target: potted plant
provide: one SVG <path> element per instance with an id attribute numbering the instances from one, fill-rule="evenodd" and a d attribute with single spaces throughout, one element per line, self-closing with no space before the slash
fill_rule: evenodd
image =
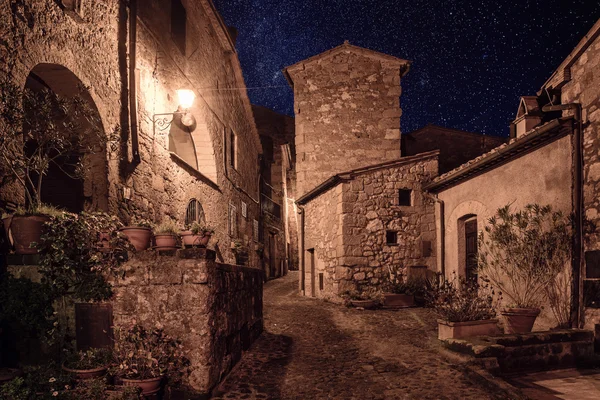
<path id="1" fill-rule="evenodd" d="M 139 219 L 133 218 L 131 221 L 130 225 L 122 227 L 119 231 L 124 234 L 134 247 L 136 251 L 142 251 L 147 249 L 150 247 L 152 235 L 152 230 L 154 223 L 146 219 L 140 218 Z"/>
<path id="2" fill-rule="evenodd" d="M 96 378 L 105 375 L 112 359 L 112 355 L 110 350 L 106 348 L 94 348 L 86 351 L 80 351 L 69 353 L 62 365 L 63 370 L 70 373 L 75 376 L 76 379 L 84 380 Z"/>
<path id="3" fill-rule="evenodd" d="M 341 294 L 345 304 L 351 306 L 358 308 L 369 309 L 374 309 L 378 307 L 382 302 L 382 294 L 380 291 L 374 290 L 371 288 L 362 290 L 358 288 L 357 289 L 349 290 Z"/>
<path id="4" fill-rule="evenodd" d="M 164 379 L 168 378 L 170 382 L 179 382 L 187 372 L 189 362 L 186 358 L 180 341 L 168 335 L 161 328 L 147 329 L 141 325 L 137 324 L 128 329 L 120 327 L 115 327 L 115 344 L 113 352 L 115 363 L 111 370 L 114 375 L 121 379 L 124 385 L 139 387 L 142 391 L 142 395 L 150 395 L 158 392 Z"/>
<path id="5" fill-rule="evenodd" d="M 214 233 L 214 228 L 208 225 L 203 225 L 197 222 L 193 222 L 188 228 L 187 230 L 181 232 L 181 234 L 184 246 L 189 247 L 206 247 L 211 237 Z"/>
<path id="6" fill-rule="evenodd" d="M 7 219 L 8 223 L 8 228 L 5 224 L 7 238 L 11 236 L 16 254 L 24 255 L 27 254 L 37 254 L 38 250 L 37 246 L 40 241 L 44 224 L 48 222 L 53 216 L 61 215 L 64 212 L 52 206 L 40 205 L 35 207 L 31 207 L 27 209 L 20 208 Z"/>
<path id="7" fill-rule="evenodd" d="M 439 317 L 438 322 L 438 338 L 442 340 L 487 335 L 493 335 L 498 333 L 496 314 L 496 304 L 500 301 L 490 284 L 483 280 L 479 283 L 461 278 L 457 284 L 456 279 L 450 281 L 445 280 L 439 284 L 433 296 L 432 306 Z"/>
<path id="8" fill-rule="evenodd" d="M 479 268 L 488 276 L 491 281 L 510 301 L 508 307 L 502 311 L 506 323 L 505 327 L 506 333 L 523 333 L 530 332 L 540 311 L 540 306 L 545 297 L 545 291 L 555 283 L 557 276 L 567 268 L 570 260 L 571 228 L 570 220 L 564 217 L 561 212 L 553 211 L 551 205 L 543 206 L 528 203 L 522 211 L 512 212 L 509 204 L 501 208 L 488 220 L 488 224 L 479 236 L 479 250 L 478 254 Z"/>
<path id="9" fill-rule="evenodd" d="M 234 254 L 236 260 L 236 264 L 239 265 L 244 265 L 247 263 L 249 254 L 248 251 L 248 247 L 240 240 L 234 240 L 231 245 L 231 249 Z"/>
<path id="10" fill-rule="evenodd" d="M 81 178 L 85 172 L 84 156 L 94 154 L 105 147 L 108 137 L 104 132 L 99 118 L 80 93 L 67 97 L 58 95 L 49 89 L 35 91 L 17 86 L 6 78 L 0 82 L 0 126 L 4 127 L 0 140 L 0 186 L 11 185 L 19 189 L 23 196 L 25 207 L 16 214 L 10 223 L 10 233 L 13 239 L 15 250 L 18 254 L 35 254 L 36 250 L 31 245 L 38 241 L 43 223 L 47 221 L 46 210 L 42 203 L 42 183 L 51 166 L 55 166 L 74 179 Z M 73 155 L 78 155 L 77 161 L 73 162 Z"/>
<path id="11" fill-rule="evenodd" d="M 383 295 L 383 304 L 384 308 L 393 309 L 412 307 L 415 303 L 413 282 L 409 280 L 405 280 L 403 274 L 396 269 L 388 265 L 388 274 L 387 281 L 382 285 L 384 290 Z"/>
<path id="12" fill-rule="evenodd" d="M 179 237 L 178 233 L 178 229 L 175 222 L 170 219 L 165 221 L 156 227 L 154 236 L 155 244 L 155 248 L 159 250 L 170 250 L 178 248 L 178 241 Z"/>

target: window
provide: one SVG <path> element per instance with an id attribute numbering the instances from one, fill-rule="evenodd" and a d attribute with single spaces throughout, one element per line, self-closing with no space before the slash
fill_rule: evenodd
<path id="1" fill-rule="evenodd" d="M 255 242 L 258 242 L 260 238 L 259 224 L 258 220 L 254 219 L 253 222 L 253 238 Z"/>
<path id="2" fill-rule="evenodd" d="M 187 19 L 186 12 L 185 8 L 181 2 L 181 0 L 171 0 L 171 35 L 172 39 L 180 51 L 184 56 L 186 53 L 186 23 Z"/>
<path id="3" fill-rule="evenodd" d="M 201 203 L 195 199 L 191 199 L 187 206 L 185 220 L 185 225 L 188 226 L 192 224 L 193 222 L 197 222 L 201 224 L 205 224 L 205 217 L 203 209 Z"/>
<path id="4" fill-rule="evenodd" d="M 247 219 L 247 203 L 246 203 L 242 201 L 241 204 L 241 213 L 243 218 L 246 219 Z"/>
<path id="5" fill-rule="evenodd" d="M 412 204 L 412 190 L 410 189 L 399 189 L 398 194 L 398 205 L 401 206 L 411 206 Z"/>
<path id="6" fill-rule="evenodd" d="M 238 165 L 237 154 L 237 138 L 235 133 L 231 129 L 230 134 L 230 138 L 229 157 L 229 161 L 231 166 L 235 169 L 237 169 Z"/>
<path id="7" fill-rule="evenodd" d="M 398 232 L 396 231 L 388 231 L 390 230 L 386 231 L 386 244 L 389 245 L 394 245 L 398 244 Z"/>
<path id="8" fill-rule="evenodd" d="M 237 238 L 238 236 L 237 214 L 237 210 L 236 206 L 231 203 L 229 205 L 229 222 L 228 226 L 229 236 L 233 238 Z"/>

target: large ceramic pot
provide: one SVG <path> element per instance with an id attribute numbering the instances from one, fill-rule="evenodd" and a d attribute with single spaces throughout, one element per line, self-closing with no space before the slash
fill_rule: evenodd
<path id="1" fill-rule="evenodd" d="M 206 247 L 212 235 L 200 234 L 193 235 L 191 231 L 181 231 L 180 234 L 182 238 L 183 243 L 185 247 Z"/>
<path id="2" fill-rule="evenodd" d="M 43 225 L 50 220 L 50 217 L 43 215 L 34 215 L 32 216 L 13 216 L 10 225 L 9 232 L 13 239 L 13 242 L 16 254 L 24 255 L 25 254 L 37 254 L 38 250 L 30 244 L 35 243 L 39 243 L 40 241 Z"/>
<path id="3" fill-rule="evenodd" d="M 142 390 L 142 395 L 150 395 L 160 392 L 162 377 L 155 377 L 157 378 L 141 379 L 142 380 L 134 379 L 130 379 L 122 378 L 123 385 L 127 386 L 131 386 L 138 387 Z"/>
<path id="4" fill-rule="evenodd" d="M 178 248 L 177 243 L 177 236 L 173 234 L 154 234 L 155 245 L 156 249 L 161 250 L 170 250 Z"/>
<path id="5" fill-rule="evenodd" d="M 95 378 L 103 376 L 106 374 L 108 368 L 107 366 L 84 370 L 68 368 L 63 363 L 62 368 L 63 370 L 72 374 L 76 379 L 81 380 L 86 380 Z"/>
<path id="6" fill-rule="evenodd" d="M 505 333 L 530 333 L 536 319 L 540 312 L 540 309 L 536 308 L 508 308 L 501 312 L 505 320 Z"/>
<path id="7" fill-rule="evenodd" d="M 152 235 L 152 231 L 150 228 L 135 226 L 127 226 L 120 229 L 120 230 L 128 239 L 131 244 L 135 247 L 136 251 L 142 251 L 148 249 L 150 245 Z"/>
<path id="8" fill-rule="evenodd" d="M 491 319 L 487 320 L 483 320 L 459 322 L 451 322 L 443 320 L 438 320 L 438 340 L 453 339 L 458 339 L 477 336 L 490 336 L 498 334 L 499 332 L 497 325 L 498 321 L 497 319 Z"/>
<path id="9" fill-rule="evenodd" d="M 415 305 L 415 300 L 414 295 L 401 294 L 389 293 L 384 293 L 384 305 L 383 303 L 384 308 L 393 309 L 412 307 Z"/>

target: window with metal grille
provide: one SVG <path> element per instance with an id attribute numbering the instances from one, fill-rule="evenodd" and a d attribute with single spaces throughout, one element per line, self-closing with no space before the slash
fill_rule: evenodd
<path id="1" fill-rule="evenodd" d="M 412 190 L 410 189 L 399 189 L 398 194 L 398 205 L 401 206 L 411 206 L 412 204 Z"/>
<path id="2" fill-rule="evenodd" d="M 188 226 L 192 224 L 193 222 L 197 222 L 201 224 L 205 224 L 205 215 L 201 203 L 196 199 L 191 199 L 188 204 L 186 211 L 185 221 L 185 225 Z"/>

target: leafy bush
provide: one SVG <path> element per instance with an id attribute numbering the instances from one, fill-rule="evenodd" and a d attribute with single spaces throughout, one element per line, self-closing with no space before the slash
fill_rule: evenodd
<path id="1" fill-rule="evenodd" d="M 493 217 L 489 219 L 485 231 L 480 233 L 478 258 L 480 268 L 489 278 L 493 284 L 505 294 L 514 306 L 521 308 L 532 308 L 539 307 L 545 295 L 560 299 L 559 292 L 563 286 L 556 279 L 570 261 L 571 249 L 571 221 L 559 212 L 553 211 L 551 205 L 543 206 L 528 204 L 522 211 L 512 212 L 509 205 L 499 209 Z M 562 313 L 559 308 L 565 305 L 550 302 L 556 316 Z"/>
<path id="2" fill-rule="evenodd" d="M 156 328 L 149 330 L 138 324 L 126 330 L 121 327 L 115 328 L 114 360 L 116 365 L 111 369 L 114 374 L 123 378 L 134 379 L 148 379 L 168 375 L 170 382 L 179 382 L 183 376 L 187 374 L 189 362 L 185 357 L 185 353 L 180 341 L 166 334 L 163 329 Z"/>
<path id="3" fill-rule="evenodd" d="M 108 366 L 112 360 L 112 352 L 106 348 L 93 348 L 86 351 L 82 351 L 72 352 L 67 355 L 64 362 L 65 367 L 72 369 L 83 370 L 88 370 Z"/>
<path id="4" fill-rule="evenodd" d="M 493 319 L 496 315 L 496 306 L 500 299 L 494 299 L 495 295 L 493 288 L 486 282 L 479 284 L 471 280 L 461 279 L 457 282 L 455 278 L 451 281 L 443 280 L 434 293 L 433 307 L 435 311 L 441 319 L 451 322 L 460 322 Z"/>

